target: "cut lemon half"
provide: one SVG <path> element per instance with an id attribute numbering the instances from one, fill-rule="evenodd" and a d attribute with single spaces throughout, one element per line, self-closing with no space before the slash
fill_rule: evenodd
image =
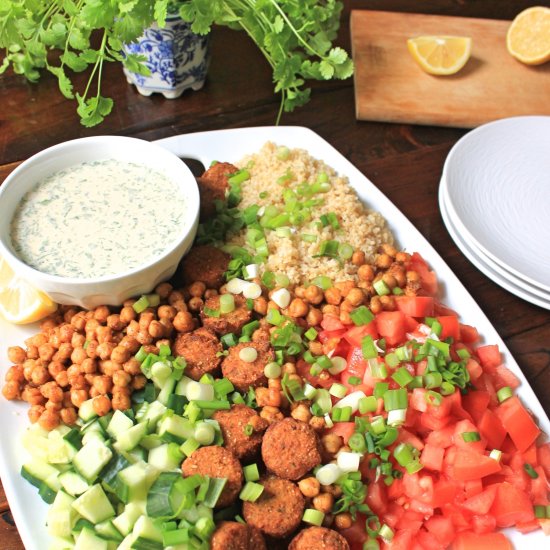
<path id="1" fill-rule="evenodd" d="M 550 61 L 550 8 L 540 6 L 536 6 L 527 9 L 518 14 L 509 27 L 506 38 L 506 44 L 508 52 L 517 59 L 525 64 L 536 65 Z"/>
<path id="2" fill-rule="evenodd" d="M 46 295 L 18 277 L 9 266 L 5 260 L 0 257 L 0 315 L 4 317 L 7 321 L 16 324 L 23 324 L 35 322 L 53 313 L 57 308 L 57 304 Z"/>
<path id="3" fill-rule="evenodd" d="M 426 72 L 433 75 L 451 75 L 456 73 L 463 68 L 470 56 L 471 50 L 471 38 L 467 37 L 449 36 L 421 36 L 414 38 L 407 39 L 407 44 L 409 52 L 422 69 Z"/>

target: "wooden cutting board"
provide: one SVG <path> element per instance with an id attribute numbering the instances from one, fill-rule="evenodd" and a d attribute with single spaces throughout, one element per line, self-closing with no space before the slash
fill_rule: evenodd
<path id="1" fill-rule="evenodd" d="M 550 63 L 534 67 L 523 65 L 507 53 L 504 39 L 511 21 L 493 20 L 361 10 L 354 10 L 351 14 L 352 51 L 355 64 L 355 93 L 356 113 L 357 119 L 471 128 L 495 119 L 521 115 L 550 115 Z M 423 72 L 408 52 L 406 42 L 408 38 L 420 35 L 459 35 L 472 37 L 472 55 L 465 67 L 455 76 L 432 76 Z"/>

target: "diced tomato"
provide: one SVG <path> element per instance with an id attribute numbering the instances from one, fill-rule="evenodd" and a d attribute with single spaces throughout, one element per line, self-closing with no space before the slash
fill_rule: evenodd
<path id="1" fill-rule="evenodd" d="M 409 398 L 410 402 L 410 406 L 415 410 L 422 412 L 426 412 L 428 408 L 428 404 L 426 398 L 427 390 L 424 388 L 414 388 Z"/>
<path id="2" fill-rule="evenodd" d="M 460 338 L 460 332 L 458 318 L 453 315 L 448 316 L 438 316 L 437 319 L 441 325 L 442 329 L 440 338 L 443 340 L 451 336 L 455 342 Z"/>
<path id="3" fill-rule="evenodd" d="M 452 503 L 442 506 L 442 512 L 444 516 L 450 518 L 454 526 L 457 531 L 462 531 L 471 529 L 471 516 L 469 513 L 465 513 L 458 505 Z"/>
<path id="4" fill-rule="evenodd" d="M 500 449 L 503 442 L 506 436 L 506 432 L 498 416 L 490 409 L 486 409 L 478 424 L 479 432 L 483 438 L 487 441 L 488 447 L 495 449 Z"/>
<path id="5" fill-rule="evenodd" d="M 412 500 L 414 500 L 431 505 L 433 501 L 433 479 L 431 475 L 410 474 L 405 473 L 403 477 L 403 486 L 405 494 Z"/>
<path id="6" fill-rule="evenodd" d="M 351 550 L 363 550 L 363 543 L 367 540 L 368 536 L 365 527 L 365 516 L 359 514 L 356 522 L 352 523 L 351 527 L 345 529 L 341 529 L 340 532 L 348 542 Z"/>
<path id="7" fill-rule="evenodd" d="M 537 456 L 538 462 L 545 471 L 546 476 L 550 478 L 550 443 L 546 443 L 537 448 Z"/>
<path id="8" fill-rule="evenodd" d="M 532 465 L 533 466 L 538 465 L 538 459 L 537 448 L 536 444 L 533 444 L 526 450 L 522 453 L 521 454 L 524 461 Z"/>
<path id="9" fill-rule="evenodd" d="M 550 536 L 550 519 L 539 519 L 538 522 L 544 533 L 546 537 Z"/>
<path id="10" fill-rule="evenodd" d="M 434 537 L 433 534 L 423 529 L 416 534 L 415 538 L 421 546 L 423 550 L 444 550 L 445 546 Z"/>
<path id="11" fill-rule="evenodd" d="M 350 391 L 362 391 L 367 395 L 371 395 L 376 382 L 372 377 L 370 368 L 363 356 L 361 348 L 353 347 L 349 351 L 347 357 L 347 365 L 345 370 L 341 373 L 340 378 L 341 383 L 347 386 Z M 363 382 L 358 385 L 349 384 L 348 380 L 352 377 L 359 377 Z"/>
<path id="12" fill-rule="evenodd" d="M 482 534 L 491 533 L 496 530 L 496 521 L 494 517 L 490 514 L 486 514 L 484 515 L 476 515 L 472 516 L 471 521 L 471 526 L 473 530 L 476 534 Z"/>
<path id="13" fill-rule="evenodd" d="M 400 311 L 382 311 L 376 315 L 375 321 L 377 330 L 381 337 L 385 338 L 388 345 L 393 346 L 402 343 L 405 339 L 405 319 L 404 314 Z"/>
<path id="14" fill-rule="evenodd" d="M 408 269 L 417 272 L 421 280 L 422 287 L 426 294 L 433 296 L 437 295 L 438 286 L 436 274 L 432 271 L 430 271 L 426 262 L 421 255 L 416 252 L 411 257 L 408 265 Z"/>
<path id="15" fill-rule="evenodd" d="M 476 328 L 472 326 L 460 323 L 460 341 L 466 344 L 471 344 L 476 343 L 480 340 L 480 336 Z"/>
<path id="16" fill-rule="evenodd" d="M 423 450 L 420 458 L 420 462 L 428 469 L 436 471 L 441 471 L 443 464 L 443 460 L 445 451 L 444 448 L 432 445 L 426 444 Z"/>
<path id="17" fill-rule="evenodd" d="M 502 364 L 497 366 L 493 375 L 495 383 L 495 387 L 497 390 L 503 387 L 508 386 L 514 389 L 520 386 L 520 381 L 518 377 L 508 369 L 505 365 Z"/>
<path id="18" fill-rule="evenodd" d="M 333 427 L 326 430 L 326 434 L 334 434 L 342 437 L 345 445 L 348 441 L 353 434 L 355 430 L 355 422 L 336 422 Z"/>
<path id="19" fill-rule="evenodd" d="M 453 441 L 456 446 L 465 450 L 481 453 L 485 450 L 485 441 L 483 437 L 479 441 L 465 441 L 463 434 L 466 433 L 478 432 L 477 427 L 473 423 L 468 420 L 461 420 L 455 424 L 455 430 L 453 436 Z"/>
<path id="20" fill-rule="evenodd" d="M 462 405 L 462 395 L 459 389 L 457 388 L 454 393 L 446 397 L 446 400 L 450 402 L 451 406 L 451 414 L 460 419 L 465 419 L 473 422 L 473 419 L 469 413 L 469 412 L 464 409 Z"/>
<path id="21" fill-rule="evenodd" d="M 409 431 L 401 427 L 397 440 L 399 442 L 412 444 L 411 445 L 420 451 L 424 448 L 424 442 L 418 437 Z"/>
<path id="22" fill-rule="evenodd" d="M 471 480 L 463 482 L 463 494 L 466 499 L 468 499 L 479 494 L 483 491 L 483 484 L 481 479 L 474 479 L 476 480 Z"/>
<path id="23" fill-rule="evenodd" d="M 546 474 L 541 466 L 538 466 L 534 468 L 539 477 L 534 479 L 530 479 L 530 497 L 534 505 L 548 505 L 550 501 L 548 497 L 548 482 Z"/>
<path id="24" fill-rule="evenodd" d="M 457 480 L 464 481 L 478 479 L 499 472 L 502 467 L 499 462 L 487 456 L 471 451 L 461 449 L 457 449 L 451 469 L 453 477 Z"/>
<path id="25" fill-rule="evenodd" d="M 378 339 L 379 335 L 376 329 L 376 323 L 373 321 L 366 325 L 358 326 L 353 326 L 343 333 L 343 337 L 351 346 L 361 347 L 361 344 L 364 337 L 368 335 L 372 336 L 373 339 Z"/>
<path id="26" fill-rule="evenodd" d="M 360 347 L 351 347 L 347 357 L 347 362 L 346 371 L 352 374 L 361 378 L 363 377 L 368 366 L 368 362 L 364 359 L 362 351 Z"/>
<path id="27" fill-rule="evenodd" d="M 431 430 L 441 430 L 450 422 L 451 418 L 448 416 L 442 418 L 434 415 L 432 412 L 422 414 L 420 421 L 422 427 Z"/>
<path id="28" fill-rule="evenodd" d="M 539 520 L 535 519 L 534 520 L 527 522 L 519 522 L 515 524 L 515 529 L 524 534 L 534 531 L 540 528 Z"/>
<path id="29" fill-rule="evenodd" d="M 320 387 L 329 388 L 335 382 L 335 378 L 329 376 L 327 379 L 323 379 L 318 376 L 311 376 L 310 371 L 311 365 L 302 359 L 297 361 L 296 366 L 297 373 L 303 378 L 304 378 L 312 385 L 316 387 Z"/>
<path id="30" fill-rule="evenodd" d="M 510 436 L 515 445 L 520 452 L 525 451 L 537 438 L 541 432 L 537 426 L 529 413 L 524 407 L 517 396 L 513 396 L 505 401 L 497 408 L 496 412 L 503 426 Z"/>
<path id="31" fill-rule="evenodd" d="M 343 329 L 333 330 L 323 330 L 318 333 L 318 338 L 321 343 L 324 344 L 330 340 L 335 339 L 340 339 L 347 331 L 344 327 Z"/>
<path id="32" fill-rule="evenodd" d="M 526 522 L 534 519 L 533 506 L 527 494 L 508 482 L 504 482 L 497 485 L 496 495 L 491 510 L 491 514 L 495 517 L 498 527 L 506 527 L 511 526 L 518 522 Z"/>
<path id="33" fill-rule="evenodd" d="M 396 532 L 390 544 L 385 545 L 385 548 L 389 550 L 410 550 L 412 545 L 415 532 L 407 529 L 403 529 Z"/>
<path id="34" fill-rule="evenodd" d="M 471 532 L 463 532 L 458 534 L 453 543 L 453 550 L 513 550 L 513 546 L 503 533 L 494 533 L 478 534 Z"/>
<path id="35" fill-rule="evenodd" d="M 455 534 L 453 525 L 450 519 L 442 516 L 433 516 L 424 523 L 426 528 L 445 548 L 449 546 L 454 538 Z"/>
<path id="36" fill-rule="evenodd" d="M 410 316 L 406 315 L 405 316 L 405 328 L 407 333 L 412 333 L 418 329 L 419 323 L 416 319 Z"/>
<path id="37" fill-rule="evenodd" d="M 453 443 L 454 425 L 450 424 L 451 425 L 446 426 L 439 430 L 431 431 L 428 435 L 426 439 L 426 443 L 439 447 L 446 448 L 450 447 Z"/>
<path id="38" fill-rule="evenodd" d="M 499 350 L 498 345 L 484 345 L 486 346 L 481 346 L 476 349 L 477 354 L 483 367 L 487 369 L 490 372 L 494 372 L 494 369 L 502 363 L 501 355 Z"/>
<path id="39" fill-rule="evenodd" d="M 474 358 L 469 358 L 466 364 L 466 368 L 470 376 L 471 381 L 474 382 L 482 375 L 483 371 L 481 366 Z"/>
<path id="40" fill-rule="evenodd" d="M 432 504 L 434 508 L 439 507 L 454 501 L 459 489 L 457 483 L 442 476 L 438 481 L 434 483 Z"/>
<path id="41" fill-rule="evenodd" d="M 329 331 L 333 331 L 337 330 L 346 329 L 346 326 L 341 322 L 339 318 L 334 315 L 326 314 L 323 318 L 321 322 L 321 326 L 324 330 Z"/>
<path id="42" fill-rule="evenodd" d="M 387 497 L 386 490 L 381 481 L 377 481 L 379 482 L 369 484 L 368 489 L 367 496 L 365 501 L 368 505 L 376 514 L 380 515 L 384 514 L 387 508 L 388 502 Z"/>
<path id="43" fill-rule="evenodd" d="M 480 493 L 473 496 L 461 503 L 461 506 L 474 514 L 487 514 L 493 504 L 496 495 L 497 487 L 496 485 L 491 485 Z"/>
<path id="44" fill-rule="evenodd" d="M 412 317 L 421 318 L 434 316 L 434 299 L 429 296 L 396 296 L 395 301 L 398 309 L 406 315 Z"/>
<path id="45" fill-rule="evenodd" d="M 490 399 L 489 392 L 477 390 L 479 391 L 470 391 L 462 397 L 462 402 L 463 406 L 471 415 L 475 422 L 479 422 L 489 405 Z"/>
<path id="46" fill-rule="evenodd" d="M 415 532 L 420 529 L 424 521 L 424 516 L 422 513 L 409 509 L 407 509 L 404 513 L 399 519 L 396 524 L 396 528 L 399 530 L 407 530 Z"/>

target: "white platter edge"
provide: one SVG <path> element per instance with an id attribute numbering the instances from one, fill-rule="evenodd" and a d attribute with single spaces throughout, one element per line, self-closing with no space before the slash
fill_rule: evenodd
<path id="1" fill-rule="evenodd" d="M 441 300 L 461 314 L 461 322 L 476 326 L 486 343 L 498 344 L 506 364 L 523 382 L 517 392 L 538 420 L 540 428 L 546 433 L 550 433 L 550 422 L 541 405 L 518 365 L 490 322 L 456 276 L 426 239 L 380 190 L 331 145 L 313 131 L 303 127 L 281 126 L 277 127 L 260 127 L 210 131 L 169 137 L 156 142 L 179 156 L 198 159 L 207 167 L 213 160 L 235 162 L 244 156 L 256 151 L 268 140 L 282 145 L 306 149 L 314 157 L 322 160 L 342 175 L 347 176 L 361 199 L 370 208 L 379 212 L 389 221 L 389 225 L 400 245 L 409 251 L 419 251 L 437 273 L 442 291 Z M 36 489 L 20 477 L 19 470 L 26 456 L 20 441 L 21 434 L 28 425 L 26 404 L 9 402 L 0 396 L 0 419 L 2 423 L 0 445 L 0 476 L 20 535 L 26 550 L 45 550 L 48 546 L 48 537 L 45 526 L 47 505 L 41 501 Z M 0 374 L 1 380 L 9 366 L 7 362 L 7 346 L 21 344 L 25 338 L 37 331 L 38 325 L 22 327 L 17 327 L 0 320 Z M 511 530 L 506 532 L 513 544 L 525 550 L 537 550 L 548 543 L 541 530 L 524 535 Z"/>

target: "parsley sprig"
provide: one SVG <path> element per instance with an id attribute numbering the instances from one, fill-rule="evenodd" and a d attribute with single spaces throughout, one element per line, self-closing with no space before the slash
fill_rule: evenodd
<path id="1" fill-rule="evenodd" d="M 122 62 L 130 71 L 145 75 L 150 74 L 143 56 L 122 53 L 122 44 L 134 42 L 154 21 L 163 28 L 168 14 L 178 10 L 183 18 L 192 24 L 193 31 L 199 34 L 208 33 L 214 23 L 246 32 L 259 48 L 272 68 L 276 94 L 281 93 L 282 100 L 279 115 L 307 102 L 311 91 L 304 86 L 307 79 L 327 80 L 333 78 L 348 78 L 353 73 L 353 65 L 344 49 L 332 46 L 338 27 L 342 4 L 335 0 L 31 0 L 1 0 L 0 5 L 0 49 L 4 50 L 0 75 L 11 65 L 15 73 L 23 75 L 31 82 L 37 82 L 44 68 L 57 77 L 61 94 L 77 102 L 77 111 L 84 126 L 90 127 L 101 123 L 113 108 L 113 99 L 103 96 L 101 83 L 105 62 Z M 88 71 L 88 79 L 83 91 L 74 91 L 71 73 Z"/>

